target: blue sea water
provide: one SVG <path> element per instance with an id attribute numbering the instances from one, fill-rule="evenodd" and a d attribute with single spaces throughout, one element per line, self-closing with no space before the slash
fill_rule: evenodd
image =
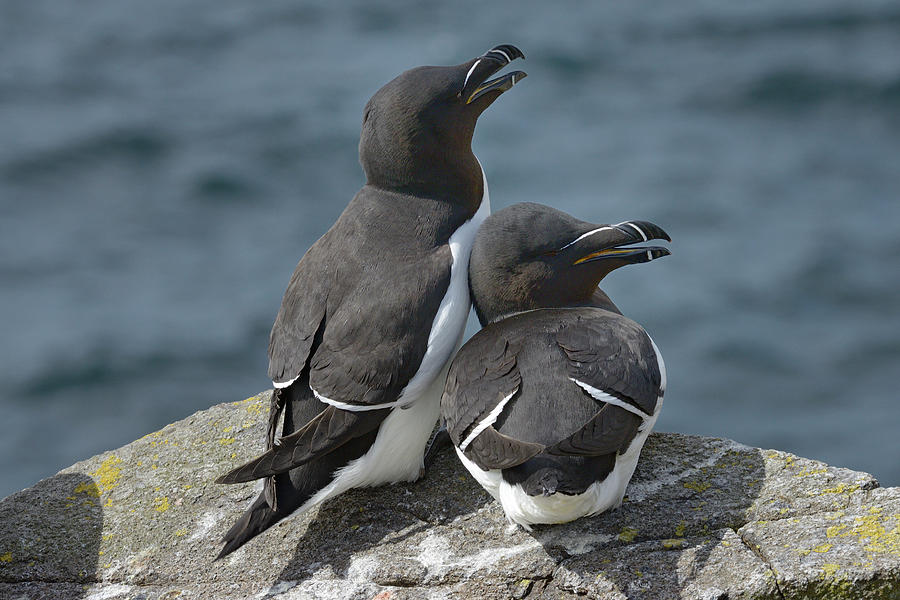
<path id="1" fill-rule="evenodd" d="M 673 237 L 671 258 L 615 272 L 603 286 L 628 315 L 645 325 L 666 356 L 670 385 L 658 429 L 728 437 L 753 445 L 778 448 L 875 474 L 886 485 L 900 485 L 900 395 L 900 3 L 874 0 L 730 3 L 709 1 L 456 3 L 193 0 L 59 2 L 34 0 L 0 5 L 0 497 L 85 457 L 111 449 L 211 405 L 243 398 L 266 388 L 266 338 L 294 263 L 332 223 L 363 181 L 356 153 L 363 104 L 378 87 L 406 68 L 422 64 L 458 64 L 503 41 L 524 49 L 529 77 L 483 114 L 473 144 L 489 178 L 494 209 L 519 201 L 543 202 L 597 223 L 646 218 L 663 226 Z"/>

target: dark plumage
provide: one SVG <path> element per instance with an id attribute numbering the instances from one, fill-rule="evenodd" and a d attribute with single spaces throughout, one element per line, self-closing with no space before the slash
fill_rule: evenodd
<path id="1" fill-rule="evenodd" d="M 489 217 L 477 235 L 469 266 L 471 294 L 483 328 L 461 349 L 450 368 L 441 407 L 443 420 L 461 459 L 476 479 L 500 501 L 509 519 L 524 526 L 567 521 L 618 505 L 644 442 L 659 412 L 665 385 L 665 369 L 657 349 L 640 325 L 625 317 L 597 285 L 607 273 L 623 265 L 649 261 L 669 253 L 665 248 L 631 246 L 652 239 L 669 239 L 664 231 L 652 223 L 637 221 L 605 226 L 579 221 L 562 212 L 536 204 L 518 204 Z"/>
<path id="2" fill-rule="evenodd" d="M 490 76 L 523 53 L 505 44 L 463 64 L 451 67 L 420 67 L 405 72 L 379 90 L 365 106 L 359 152 L 367 181 L 332 227 L 303 255 L 288 284 L 269 341 L 269 374 L 276 387 L 272 400 L 266 453 L 219 478 L 220 483 L 236 483 L 266 478 L 263 493 L 225 536 L 224 556 L 290 513 L 301 511 L 351 488 L 417 478 L 422 466 L 422 452 L 438 414 L 439 389 L 433 390 L 461 337 L 470 306 L 465 273 L 474 232 L 489 212 L 486 178 L 470 147 L 478 115 L 525 74 L 515 71 L 486 82 Z M 283 414 L 282 437 L 276 433 Z"/>

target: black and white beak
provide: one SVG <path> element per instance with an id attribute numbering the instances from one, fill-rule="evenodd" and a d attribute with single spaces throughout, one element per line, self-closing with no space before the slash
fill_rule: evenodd
<path id="1" fill-rule="evenodd" d="M 476 58 L 467 72 L 460 95 L 469 104 L 493 92 L 497 96 L 513 87 L 516 83 L 526 77 L 526 73 L 522 71 L 514 71 L 491 80 L 487 79 L 519 57 L 525 59 L 522 51 L 510 44 L 503 44 L 493 48 L 480 57 Z"/>
<path id="2" fill-rule="evenodd" d="M 563 248 L 569 250 L 576 257 L 572 266 L 600 261 L 606 261 L 613 268 L 627 264 L 634 264 L 648 262 L 670 254 L 667 248 L 656 246 L 634 246 L 641 243 L 659 239 L 671 242 L 671 237 L 660 227 L 648 221 L 629 221 L 618 224 L 602 226 L 587 232 Z"/>

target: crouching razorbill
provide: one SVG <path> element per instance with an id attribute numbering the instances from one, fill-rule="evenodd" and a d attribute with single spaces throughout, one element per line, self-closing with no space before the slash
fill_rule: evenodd
<path id="1" fill-rule="evenodd" d="M 501 503 L 508 520 L 529 529 L 534 524 L 566 522 L 619 506 L 643 445 L 658 416 L 666 384 L 665 366 L 657 346 L 638 324 L 624 316 L 597 284 L 617 267 L 654 260 L 670 253 L 665 248 L 631 246 L 654 239 L 671 240 L 661 228 L 649 222 L 631 221 L 609 226 L 583 222 L 555 209 L 536 204 L 517 204 L 490 216 L 478 231 L 468 269 L 473 303 L 483 328 L 464 345 L 451 364 L 440 411 L 460 460 L 480 484 Z"/>
<path id="2" fill-rule="evenodd" d="M 418 479 L 423 466 L 423 451 L 437 419 L 446 366 L 460 344 L 470 306 L 467 279 L 468 258 L 476 230 L 490 212 L 487 181 L 470 145 L 479 115 L 526 74 L 518 70 L 487 80 L 523 53 L 513 45 L 501 45 L 462 64 L 448 67 L 421 67 L 406 71 L 380 89 L 365 106 L 358 154 L 367 180 L 334 225 L 303 255 L 290 280 L 269 339 L 269 374 L 276 388 L 271 400 L 266 453 L 219 478 L 218 483 L 239 483 L 265 478 L 262 493 L 224 536 L 223 557 L 289 514 L 298 514 L 349 489 Z"/>

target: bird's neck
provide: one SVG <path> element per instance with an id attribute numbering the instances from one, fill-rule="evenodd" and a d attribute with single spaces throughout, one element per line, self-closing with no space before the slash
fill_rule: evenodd
<path id="1" fill-rule="evenodd" d="M 623 314 L 604 291 L 598 287 L 595 291 L 590 300 L 590 305 L 619 314 Z"/>
<path id="2" fill-rule="evenodd" d="M 478 210 L 484 193 L 483 176 L 479 162 L 469 148 L 463 151 L 439 148 L 414 152 L 404 152 L 388 160 L 380 160 L 375 164 L 364 165 L 367 179 L 367 185 L 381 189 L 406 195 L 446 202 L 459 206 L 472 215 Z"/>
<path id="3" fill-rule="evenodd" d="M 522 297 L 518 296 L 513 292 L 506 298 L 494 298 L 492 302 L 483 304 L 478 302 L 478 298 L 473 292 L 473 302 L 477 316 L 482 326 L 499 321 L 520 313 L 543 309 L 574 308 L 594 307 L 622 315 L 621 311 L 603 290 L 596 287 L 591 295 L 580 298 L 571 298 L 567 299 L 546 297 L 523 302 Z"/>

